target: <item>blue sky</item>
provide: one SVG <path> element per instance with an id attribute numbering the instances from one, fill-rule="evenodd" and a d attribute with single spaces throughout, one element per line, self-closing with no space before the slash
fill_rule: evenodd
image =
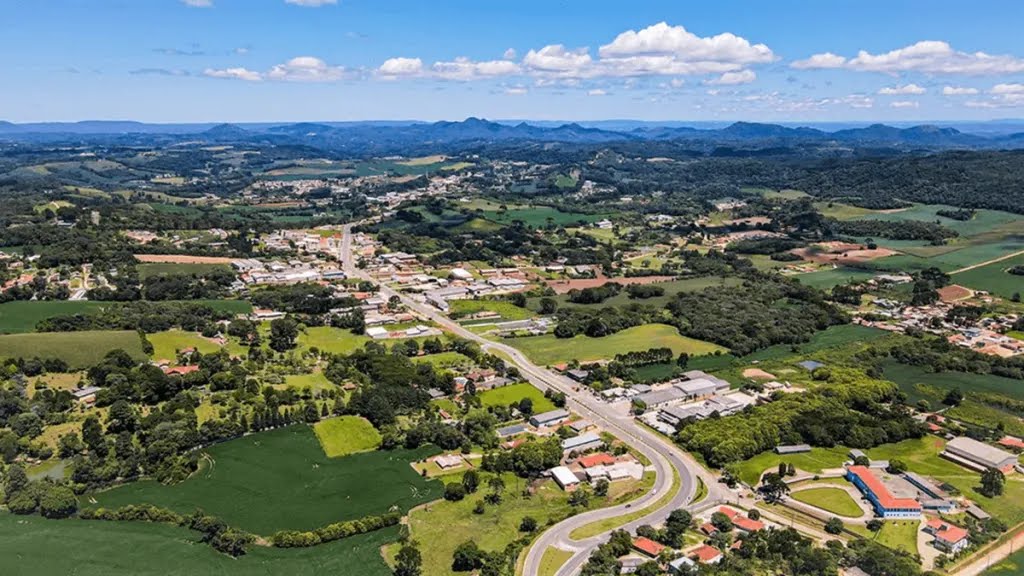
<path id="1" fill-rule="evenodd" d="M 153 122 L 288 121 L 391 119 L 458 119 L 475 116 L 498 119 L 589 120 L 607 119 L 796 121 L 979 120 L 1024 117 L 1024 44 L 1020 40 L 1024 2 L 1009 0 L 950 1 L 802 0 L 629 1 L 583 0 L 516 1 L 249 0 L 0 0 L 0 118 L 15 122 L 129 119 Z"/>

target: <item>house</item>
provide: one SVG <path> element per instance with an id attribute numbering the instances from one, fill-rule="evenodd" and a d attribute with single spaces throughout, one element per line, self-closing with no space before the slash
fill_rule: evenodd
<path id="1" fill-rule="evenodd" d="M 705 544 L 690 553 L 690 557 L 700 563 L 707 564 L 715 564 L 721 561 L 723 557 L 722 552 L 711 546 Z"/>
<path id="2" fill-rule="evenodd" d="M 95 386 L 90 386 L 78 389 L 72 391 L 72 395 L 76 401 L 88 404 L 94 403 L 96 399 L 96 395 L 100 388 Z"/>
<path id="3" fill-rule="evenodd" d="M 571 491 L 576 489 L 580 482 L 579 478 L 568 468 L 564 466 L 558 466 L 549 470 L 551 476 L 558 485 L 565 491 Z"/>
<path id="4" fill-rule="evenodd" d="M 580 419 L 569 424 L 569 428 L 578 434 L 585 432 L 594 426 L 590 421 L 584 419 Z"/>
<path id="5" fill-rule="evenodd" d="M 567 371 L 566 370 L 566 375 L 573 380 L 577 382 L 583 382 L 589 375 L 589 371 L 580 369 L 572 369 Z"/>
<path id="6" fill-rule="evenodd" d="M 464 459 L 459 455 L 452 454 L 448 455 L 441 455 L 436 457 L 434 461 L 441 469 L 446 470 L 457 467 L 462 465 Z"/>
<path id="7" fill-rule="evenodd" d="M 634 574 L 639 568 L 639 566 L 647 562 L 647 559 L 639 556 L 632 555 L 626 556 L 619 559 L 620 574 Z"/>
<path id="8" fill-rule="evenodd" d="M 968 531 L 963 528 L 954 525 L 939 519 L 931 519 L 926 524 L 924 531 L 934 536 L 933 545 L 938 549 L 954 555 L 963 550 L 970 544 Z"/>
<path id="9" fill-rule="evenodd" d="M 718 511 L 730 518 L 734 526 L 739 530 L 745 533 L 750 533 L 759 531 L 765 528 L 765 523 L 750 518 L 731 508 L 725 506 L 721 506 Z"/>
<path id="10" fill-rule="evenodd" d="M 847 468 L 846 479 L 856 486 L 872 504 L 877 514 L 883 518 L 896 518 L 915 519 L 921 517 L 922 505 L 916 500 L 908 498 L 896 498 L 870 468 L 863 466 L 855 465 Z"/>
<path id="11" fill-rule="evenodd" d="M 550 427 L 561 423 L 569 419 L 570 415 L 568 411 L 564 409 L 557 409 L 555 410 L 535 415 L 530 418 L 530 424 L 536 427 Z"/>
<path id="12" fill-rule="evenodd" d="M 1017 462 L 1017 456 L 1013 454 L 967 437 L 956 437 L 948 442 L 941 455 L 962 465 L 981 471 L 992 468 L 1008 473 L 1012 471 Z"/>
<path id="13" fill-rule="evenodd" d="M 804 453 L 810 452 L 812 448 L 806 444 L 799 444 L 795 445 L 782 445 L 776 446 L 774 450 L 776 454 L 782 455 Z"/>
<path id="14" fill-rule="evenodd" d="M 634 549 L 648 556 L 656 558 L 660 553 L 666 549 L 664 545 L 642 536 L 634 539 L 632 545 Z"/>
<path id="15" fill-rule="evenodd" d="M 694 561 L 685 556 L 682 556 L 669 562 L 669 572 L 672 574 L 691 574 L 696 565 Z"/>
<path id="16" fill-rule="evenodd" d="M 449 275 L 453 278 L 457 280 L 473 280 L 473 275 L 466 270 L 462 268 L 457 267 L 450 270 Z"/>
<path id="17" fill-rule="evenodd" d="M 529 429 L 526 424 L 516 424 L 507 426 L 497 429 L 498 438 L 505 438 L 517 435 L 525 432 Z"/>
<path id="18" fill-rule="evenodd" d="M 719 532 L 718 528 L 709 522 L 706 522 L 700 526 L 699 530 L 708 536 L 711 536 L 718 532 Z"/>
<path id="19" fill-rule="evenodd" d="M 435 388 L 431 388 L 427 390 L 428 396 L 433 400 L 441 399 L 446 397 L 445 393 L 439 389 Z"/>
<path id="20" fill-rule="evenodd" d="M 374 326 L 365 329 L 365 335 L 373 339 L 380 339 L 387 338 L 389 334 L 388 330 L 378 326 Z"/>
<path id="21" fill-rule="evenodd" d="M 164 373 L 169 376 L 180 376 L 195 372 L 199 370 L 199 365 L 183 365 L 185 366 L 172 367 L 168 367 L 163 369 Z"/>
<path id="22" fill-rule="evenodd" d="M 584 452 L 592 449 L 599 448 L 604 446 L 604 441 L 595 433 L 585 433 L 575 437 L 565 439 L 562 443 L 563 452 Z"/>
<path id="23" fill-rule="evenodd" d="M 1024 442 L 1019 438 L 1012 436 L 1007 435 L 1002 438 L 997 442 L 1003 447 L 1019 452 L 1024 451 Z"/>
<path id="24" fill-rule="evenodd" d="M 610 454 L 602 452 L 581 457 L 577 461 L 580 466 L 584 468 L 589 468 L 599 466 L 611 465 L 616 462 L 615 458 Z"/>

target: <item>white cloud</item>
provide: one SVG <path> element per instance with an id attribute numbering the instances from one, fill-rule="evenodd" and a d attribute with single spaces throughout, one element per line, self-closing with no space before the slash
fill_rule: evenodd
<path id="1" fill-rule="evenodd" d="M 258 72 L 249 70 L 242 67 L 219 69 L 208 69 L 204 70 L 203 74 L 208 77 L 216 78 L 244 80 L 253 82 L 263 80 L 262 75 Z"/>
<path id="2" fill-rule="evenodd" d="M 213 6 L 213 0 L 181 0 L 181 2 L 187 6 L 198 8 L 208 8 Z"/>
<path id="3" fill-rule="evenodd" d="M 792 62 L 790 66 L 794 68 L 803 69 L 839 68 L 845 64 L 847 59 L 843 57 L 830 52 L 813 55 L 809 58 Z"/>
<path id="4" fill-rule="evenodd" d="M 284 81 L 307 82 L 329 82 L 339 80 L 345 76 L 345 68 L 338 66 L 330 66 L 321 59 L 309 56 L 295 57 L 285 63 L 274 66 L 265 75 L 267 79 Z"/>
<path id="5" fill-rule="evenodd" d="M 523 57 L 523 65 L 536 72 L 570 76 L 582 75 L 585 70 L 592 64 L 592 59 L 586 49 L 569 50 L 564 45 L 549 45 L 537 50 L 532 49 Z"/>
<path id="6" fill-rule="evenodd" d="M 504 94 L 511 95 L 524 95 L 528 93 L 528 89 L 523 86 L 514 86 L 506 89 Z"/>
<path id="7" fill-rule="evenodd" d="M 989 92 L 993 94 L 1001 95 L 1020 94 L 1024 94 L 1024 84 L 1016 83 L 1002 83 L 994 86 Z"/>
<path id="8" fill-rule="evenodd" d="M 706 81 L 705 83 L 711 85 L 734 85 L 752 83 L 756 78 L 756 74 L 750 70 L 742 70 L 738 72 L 726 72 L 717 78 Z"/>
<path id="9" fill-rule="evenodd" d="M 420 58 L 395 57 L 387 60 L 378 68 L 378 73 L 387 77 L 410 76 L 415 76 L 421 74 L 423 69 L 423 64 Z"/>
<path id="10" fill-rule="evenodd" d="M 917 95 L 924 94 L 927 90 L 923 87 L 912 83 L 906 85 L 891 87 L 885 87 L 879 90 L 877 94 L 884 95 Z"/>
<path id="11" fill-rule="evenodd" d="M 607 92 L 602 89 L 596 88 L 588 91 L 587 94 L 590 96 L 603 96 L 607 95 Z"/>
<path id="12" fill-rule="evenodd" d="M 977 88 L 970 87 L 948 86 L 944 86 L 942 92 L 943 95 L 949 96 L 970 95 L 974 95 L 980 93 Z"/>
<path id="13" fill-rule="evenodd" d="M 918 108 L 919 103 L 915 101 L 895 101 L 890 103 L 890 107 L 895 108 Z"/>
<path id="14" fill-rule="evenodd" d="M 729 62 L 737 64 L 766 63 L 776 59 L 770 48 L 763 44 L 751 44 L 748 40 L 730 33 L 724 33 L 709 37 L 700 37 L 688 31 L 682 26 L 670 26 L 664 21 L 638 31 L 629 30 L 620 34 L 610 43 L 600 47 L 599 54 L 602 58 L 620 58 L 638 56 L 671 56 L 686 62 Z"/>
<path id="15" fill-rule="evenodd" d="M 993 75 L 1024 72 L 1024 60 L 1011 55 L 993 55 L 978 51 L 971 53 L 954 50 L 946 41 L 920 41 L 920 42 L 884 53 L 874 54 L 861 50 L 856 57 L 849 59 L 829 53 L 817 54 L 808 59 L 792 62 L 791 67 L 807 69 L 822 68 L 846 68 L 854 70 L 889 73 L 913 72 L 973 75 Z"/>
<path id="16" fill-rule="evenodd" d="M 476 62 L 464 57 L 460 57 L 452 61 L 440 61 L 433 64 L 430 71 L 432 76 L 443 79 L 456 80 L 469 80 L 478 78 L 517 75 L 520 71 L 520 66 L 514 62 L 506 60 L 497 60 Z"/>
<path id="17" fill-rule="evenodd" d="M 504 51 L 503 56 L 504 60 L 513 60 L 516 58 L 517 54 L 516 50 L 513 48 L 509 48 Z"/>
<path id="18" fill-rule="evenodd" d="M 285 0 L 286 3 L 289 4 L 306 7 L 319 7 L 327 5 L 332 5 L 337 4 L 337 0 Z"/>
<path id="19" fill-rule="evenodd" d="M 237 55 L 247 55 L 250 51 L 251 50 L 247 47 L 237 47 L 239 48 L 235 48 L 232 52 Z"/>

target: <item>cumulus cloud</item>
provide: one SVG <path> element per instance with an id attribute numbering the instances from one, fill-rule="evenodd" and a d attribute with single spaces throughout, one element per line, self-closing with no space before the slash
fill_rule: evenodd
<path id="1" fill-rule="evenodd" d="M 919 103 L 915 101 L 895 101 L 890 103 L 890 107 L 895 108 L 917 108 L 919 105 Z"/>
<path id="2" fill-rule="evenodd" d="M 395 57 L 385 61 L 377 70 L 379 74 L 386 77 L 415 76 L 420 74 L 423 69 L 423 64 L 420 58 Z"/>
<path id="3" fill-rule="evenodd" d="M 971 87 L 948 86 L 944 86 L 942 90 L 942 94 L 948 96 L 971 95 L 975 95 L 979 93 L 978 89 Z"/>
<path id="4" fill-rule="evenodd" d="M 597 88 L 589 90 L 587 94 L 590 96 L 602 96 L 607 95 L 607 92 L 602 89 Z"/>
<path id="5" fill-rule="evenodd" d="M 513 60 L 516 58 L 517 54 L 516 50 L 513 48 L 507 48 L 503 54 L 503 58 L 506 60 Z"/>
<path id="6" fill-rule="evenodd" d="M 619 58 L 639 56 L 671 56 L 687 62 L 730 62 L 738 64 L 767 63 L 776 59 L 770 48 L 763 44 L 751 44 L 748 40 L 730 33 L 724 33 L 709 37 L 700 37 L 688 31 L 682 26 L 670 26 L 664 21 L 638 31 L 629 30 L 620 34 L 610 43 L 600 47 L 599 54 L 602 58 Z"/>
<path id="7" fill-rule="evenodd" d="M 460 57 L 452 61 L 442 61 L 436 62 L 431 66 L 430 75 L 441 79 L 458 80 L 469 80 L 477 78 L 514 75 L 520 73 L 520 66 L 514 62 L 506 60 L 474 61 L 464 57 Z"/>
<path id="8" fill-rule="evenodd" d="M 915 95 L 924 94 L 927 90 L 923 87 L 912 83 L 904 85 L 892 87 L 885 87 L 879 90 L 877 94 L 884 95 Z"/>
<path id="9" fill-rule="evenodd" d="M 310 56 L 302 56 L 293 58 L 282 64 L 275 65 L 266 72 L 253 71 L 243 67 L 220 69 L 206 69 L 202 74 L 207 77 L 253 81 L 265 80 L 299 82 L 327 82 L 336 81 L 346 77 L 347 71 L 342 67 L 329 65 L 321 59 Z"/>
<path id="10" fill-rule="evenodd" d="M 993 55 L 978 51 L 971 53 L 954 50 L 948 42 L 930 40 L 920 42 L 884 53 L 874 54 L 861 50 L 856 57 L 850 59 L 830 53 L 817 54 L 807 59 L 793 62 L 792 67 L 806 69 L 845 68 L 860 71 L 880 72 L 892 74 L 911 72 L 974 75 L 993 75 L 1024 72 L 1024 60 L 1011 55 Z"/>
<path id="11" fill-rule="evenodd" d="M 337 0 L 285 0 L 286 3 L 289 4 L 306 7 L 319 7 L 327 5 L 332 5 L 337 4 Z"/>
<path id="12" fill-rule="evenodd" d="M 181 2 L 187 6 L 191 7 L 200 8 L 208 8 L 213 6 L 212 0 L 181 0 Z"/>
<path id="13" fill-rule="evenodd" d="M 1024 84 L 1016 83 L 1002 83 L 994 86 L 989 92 L 993 94 L 1001 95 L 1024 94 Z"/>
<path id="14" fill-rule="evenodd" d="M 217 78 L 242 80 L 255 82 L 263 79 L 262 75 L 258 72 L 247 69 L 243 67 L 235 67 L 237 68 L 217 69 L 209 69 L 204 70 L 203 74 L 208 77 Z"/>
<path id="15" fill-rule="evenodd" d="M 523 65 L 534 71 L 559 75 L 581 75 L 592 63 L 592 58 L 586 49 L 569 50 L 564 45 L 547 45 L 539 50 L 531 50 L 523 57 Z"/>
<path id="16" fill-rule="evenodd" d="M 756 74 L 750 70 L 742 70 L 738 72 L 727 72 L 716 78 L 706 81 L 706 84 L 713 85 L 735 85 L 751 83 L 756 79 Z"/>

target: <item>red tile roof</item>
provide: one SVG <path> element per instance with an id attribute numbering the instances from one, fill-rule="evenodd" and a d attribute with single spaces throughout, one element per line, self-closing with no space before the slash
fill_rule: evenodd
<path id="1" fill-rule="evenodd" d="M 864 466 L 850 466 L 848 470 L 860 479 L 863 484 L 874 494 L 881 506 L 887 509 L 912 509 L 921 510 L 921 504 L 914 499 L 906 498 L 897 498 L 892 495 L 887 488 L 875 475 L 870 469 Z"/>
<path id="2" fill-rule="evenodd" d="M 699 562 L 706 563 L 711 562 L 722 556 L 722 553 L 717 549 L 711 546 L 705 544 L 691 552 L 691 556 L 696 558 Z"/>
<path id="3" fill-rule="evenodd" d="M 199 365 L 186 365 L 184 366 L 172 367 L 164 368 L 164 373 L 168 375 L 182 375 L 198 371 L 199 369 Z"/>
<path id="4" fill-rule="evenodd" d="M 713 524 L 709 523 L 705 523 L 701 525 L 700 530 L 709 535 L 715 534 L 718 530 Z"/>
<path id="5" fill-rule="evenodd" d="M 968 537 L 969 535 L 968 531 L 960 527 L 951 524 L 939 519 L 933 519 L 928 521 L 926 525 L 931 531 L 936 539 L 946 542 L 950 544 L 954 544 Z"/>
<path id="6" fill-rule="evenodd" d="M 615 458 L 609 454 L 605 453 L 598 453 L 582 457 L 577 462 L 584 468 L 588 468 L 600 465 L 611 465 L 616 462 Z"/>
<path id="7" fill-rule="evenodd" d="M 721 506 L 718 511 L 729 517 L 735 526 L 740 529 L 747 532 L 755 532 L 765 528 L 765 524 L 759 521 L 751 519 L 737 511 L 725 506 Z"/>
<path id="8" fill-rule="evenodd" d="M 999 444 L 1007 447 L 1019 449 L 1024 449 L 1024 442 L 1019 438 L 1007 435 L 998 441 Z"/>
<path id="9" fill-rule="evenodd" d="M 637 550 L 653 557 L 658 555 L 667 547 L 646 537 L 638 537 L 633 540 L 633 547 Z"/>

